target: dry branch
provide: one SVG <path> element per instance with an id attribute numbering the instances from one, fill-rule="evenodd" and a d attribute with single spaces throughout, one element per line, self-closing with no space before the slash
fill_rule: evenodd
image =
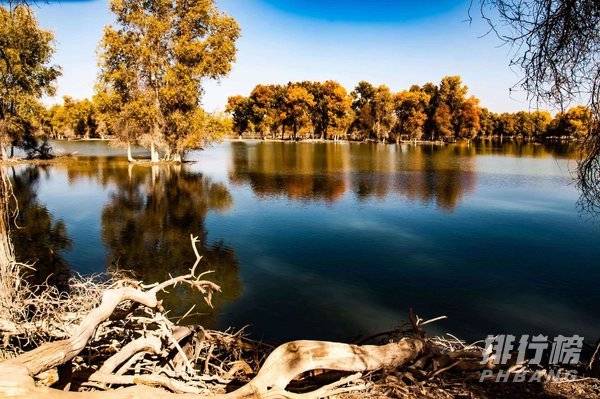
<path id="1" fill-rule="evenodd" d="M 232 366 L 228 372 L 221 366 L 222 375 L 213 377 L 217 383 L 210 390 L 205 381 L 210 379 L 198 372 L 188 357 L 191 346 L 198 345 L 198 340 L 183 345 L 183 341 L 194 335 L 193 329 L 175 326 L 161 314 L 161 303 L 157 296 L 159 292 L 179 284 L 184 284 L 199 292 L 210 306 L 212 293 L 220 289 L 214 283 L 200 279 L 205 275 L 194 272 L 201 258 L 195 248 L 196 238 L 191 236 L 196 259 L 188 275 L 173 277 L 164 282 L 148 286 L 132 283 L 121 283 L 103 291 L 98 305 L 89 311 L 72 330 L 68 338 L 43 343 L 37 347 L 0 363 L 0 394 L 11 397 L 67 398 L 72 397 L 129 397 L 134 398 L 151 395 L 155 397 L 177 397 L 181 396 L 226 398 L 263 397 L 316 398 L 365 388 L 364 383 L 358 382 L 361 374 L 356 374 L 302 394 L 287 391 L 286 387 L 295 379 L 312 370 L 333 370 L 349 372 L 363 372 L 398 367 L 414 360 L 425 351 L 426 343 L 420 339 L 406 339 L 380 346 L 368 345 L 361 346 L 330 342 L 312 341 L 295 341 L 280 346 L 269 355 L 254 378 L 234 392 L 218 394 L 217 388 L 230 381 L 243 362 L 247 370 L 251 366 L 239 359 L 228 362 Z M 103 365 L 89 376 L 84 386 L 99 388 L 116 387 L 130 387 L 103 392 L 67 392 L 36 386 L 34 376 L 74 361 L 93 339 L 105 339 L 112 334 L 131 336 L 122 325 L 114 326 L 103 332 L 98 331 L 116 311 L 126 311 L 125 321 L 142 323 L 139 336 L 121 347 L 113 342 L 103 344 L 105 349 L 115 352 L 105 359 Z M 228 340 L 221 338 L 221 342 L 212 340 L 203 363 L 205 373 L 209 372 L 211 357 L 216 359 L 215 348 Z M 145 315 L 132 315 L 137 304 L 145 308 Z M 201 340 L 207 340 L 217 333 L 203 332 Z M 176 364 L 186 364 L 183 372 Z"/>

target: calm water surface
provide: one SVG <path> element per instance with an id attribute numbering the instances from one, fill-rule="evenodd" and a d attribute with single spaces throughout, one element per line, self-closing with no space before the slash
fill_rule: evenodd
<path id="1" fill-rule="evenodd" d="M 599 336 L 600 223 L 577 210 L 578 193 L 571 176 L 575 163 L 567 148 L 506 144 L 430 146 L 329 143 L 287 143 L 227 142 L 188 156 L 196 162 L 177 167 L 130 166 L 121 151 L 101 142 L 53 143 L 56 149 L 80 154 L 76 161 L 44 167 L 21 166 L 10 169 L 21 210 L 16 248 L 22 260 L 38 260 L 38 280 L 50 275 L 53 282 L 60 285 L 74 272 L 86 274 L 115 270 L 129 270 L 149 283 L 187 270 L 193 262 L 189 234 L 200 236 L 205 269 L 215 270 L 212 279 L 223 287 L 212 311 L 200 305 L 190 321 L 200 321 L 210 327 L 248 326 L 255 337 L 275 341 L 299 338 L 344 339 L 391 329 L 404 321 L 410 306 L 422 317 L 449 316 L 432 327 L 432 333 L 450 333 L 474 340 L 491 333 L 582 334 L 590 341 Z M 184 314 L 198 298 L 179 288 L 166 299 L 174 314 Z"/>

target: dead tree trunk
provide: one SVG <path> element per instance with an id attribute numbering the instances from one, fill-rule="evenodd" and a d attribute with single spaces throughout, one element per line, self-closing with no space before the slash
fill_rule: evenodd
<path id="1" fill-rule="evenodd" d="M 151 161 L 152 163 L 156 163 L 160 162 L 160 157 L 158 152 L 156 149 L 154 142 L 151 142 L 151 150 L 150 148 L 151 154 Z"/>
<path id="2" fill-rule="evenodd" d="M 132 163 L 136 161 L 135 160 L 132 155 L 131 143 L 129 141 L 127 144 L 127 156 L 128 162 Z"/>
<path id="3" fill-rule="evenodd" d="M 5 268 L 9 267 L 9 264 L 15 261 L 13 249 L 9 236 L 9 203 L 11 195 L 11 189 L 10 182 L 7 175 L 6 175 L 4 167 L 0 166 L 0 270 L 5 270 Z"/>

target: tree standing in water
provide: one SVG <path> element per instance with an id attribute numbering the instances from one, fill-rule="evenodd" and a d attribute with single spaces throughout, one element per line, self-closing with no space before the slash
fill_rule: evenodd
<path id="1" fill-rule="evenodd" d="M 206 135 L 203 129 L 209 116 L 201 107 L 202 85 L 204 79 L 217 79 L 228 74 L 235 59 L 236 49 L 235 43 L 240 34 L 239 26 L 234 19 L 218 10 L 212 0 L 198 2 L 190 0 L 111 0 L 110 7 L 116 18 L 116 26 L 107 26 L 101 43 L 100 74 L 99 92 L 111 102 L 109 123 L 115 126 L 113 130 L 122 140 L 129 143 L 135 141 L 150 148 L 153 163 L 159 161 L 158 149 L 163 150 L 165 160 L 181 161 L 185 150 L 199 147 L 214 138 Z"/>
<path id="2" fill-rule="evenodd" d="M 427 117 L 426 109 L 429 104 L 430 98 L 428 94 L 421 90 L 415 88 L 415 90 L 404 91 L 396 94 L 394 98 L 394 112 L 396 116 L 396 125 L 394 129 L 394 134 L 396 142 L 398 143 L 402 135 L 410 136 L 411 139 L 417 140 L 422 138 Z"/>

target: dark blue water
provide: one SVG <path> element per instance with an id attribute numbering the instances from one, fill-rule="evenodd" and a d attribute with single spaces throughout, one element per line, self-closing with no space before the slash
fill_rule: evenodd
<path id="1" fill-rule="evenodd" d="M 40 257 L 38 279 L 50 273 L 59 285 L 71 274 L 127 270 L 149 283 L 186 270 L 194 262 L 188 235 L 199 235 L 204 269 L 215 270 L 213 278 L 223 289 L 212 310 L 203 307 L 187 321 L 220 328 L 249 326 L 254 337 L 275 341 L 299 338 L 342 339 L 388 330 L 404 322 L 411 307 L 424 318 L 446 315 L 448 319 L 431 326 L 432 334 L 450 333 L 473 340 L 495 333 L 581 334 L 589 343 L 599 336 L 600 223 L 577 209 L 578 192 L 571 173 L 575 165 L 568 148 L 510 144 L 431 146 L 355 144 L 227 142 L 189 156 L 197 162 L 178 167 L 129 166 L 119 151 L 98 143 L 56 143 L 55 147 L 78 152 L 79 160 L 43 167 L 19 166 L 12 171 L 23 210 L 18 252 L 26 259 Z M 180 289 L 166 299 L 174 315 L 184 313 L 198 298 Z"/>

